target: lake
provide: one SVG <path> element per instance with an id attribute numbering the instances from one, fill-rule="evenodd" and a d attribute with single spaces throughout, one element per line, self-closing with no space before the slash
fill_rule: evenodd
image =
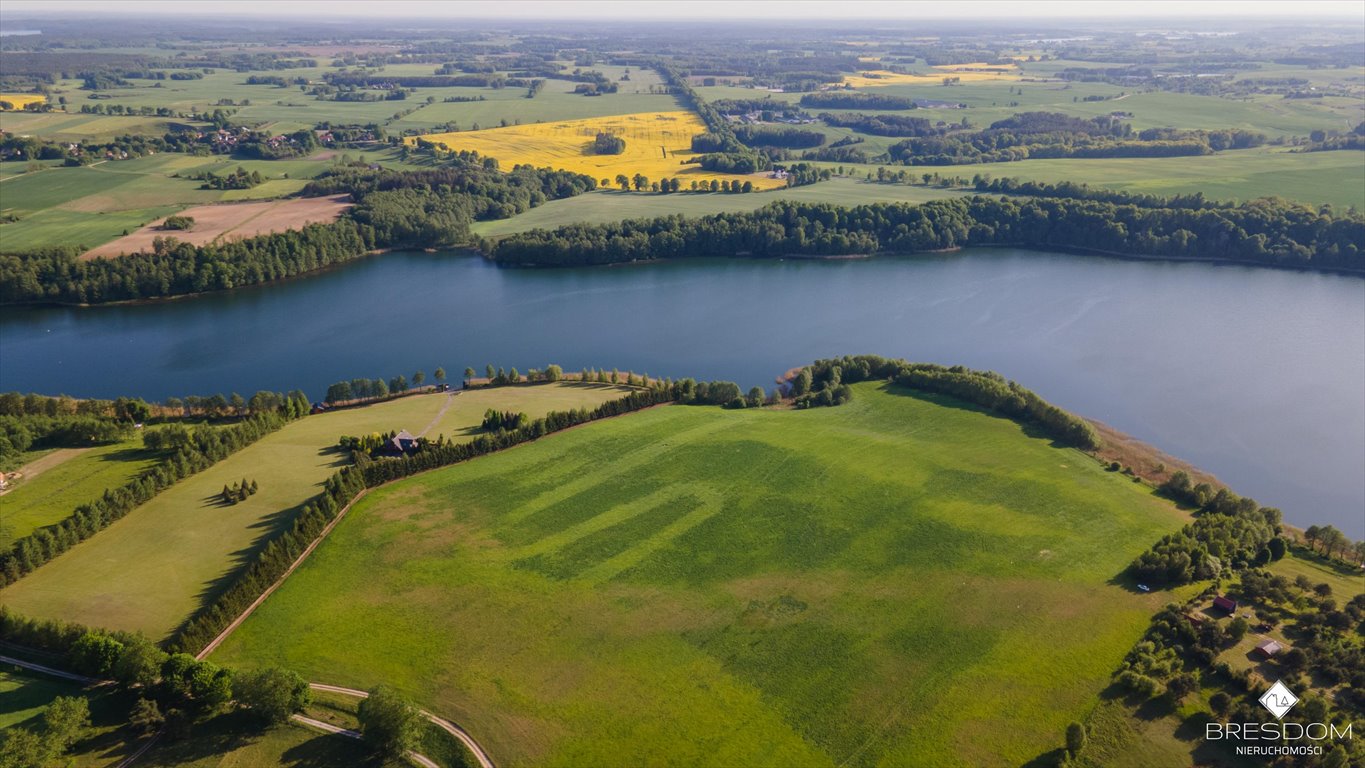
<path id="1" fill-rule="evenodd" d="M 335 380 L 446 369 L 456 380 L 465 367 L 606 367 L 674 377 L 720 378 L 768 387 L 781 372 L 819 357 L 866 353 L 997 370 L 1067 409 L 1102 420 L 1212 472 L 1238 492 L 1283 509 L 1292 523 L 1333 523 L 1354 539 L 1365 538 L 1365 278 L 1193 263 L 1135 261 L 998 249 L 945 255 L 848 261 L 697 260 L 607 268 L 551 270 L 502 269 L 470 256 L 404 252 L 367 259 L 315 277 L 206 297 L 148 305 L 93 308 L 8 308 L 0 312 L 0 389 L 108 397 L 133 393 L 144 398 L 302 388 L 316 399 Z"/>

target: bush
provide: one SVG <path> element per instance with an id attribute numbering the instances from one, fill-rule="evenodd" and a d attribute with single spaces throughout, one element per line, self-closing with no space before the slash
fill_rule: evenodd
<path id="1" fill-rule="evenodd" d="M 194 217 L 179 215 L 173 215 L 166 218 L 161 225 L 159 229 L 168 230 L 187 231 L 193 229 L 195 222 Z"/>

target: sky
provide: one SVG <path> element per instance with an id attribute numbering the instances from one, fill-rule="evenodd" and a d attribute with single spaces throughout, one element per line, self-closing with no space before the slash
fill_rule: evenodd
<path id="1" fill-rule="evenodd" d="M 164 13 L 176 16 L 203 15 L 293 16 L 324 11 L 331 16 L 400 18 L 404 17 L 533 20 L 560 18 L 632 20 L 667 19 L 761 19 L 777 17 L 788 20 L 836 18 L 841 19 L 962 19 L 1049 18 L 1053 19 L 1224 18 L 1276 17 L 1306 20 L 1331 17 L 1354 19 L 1365 25 L 1365 0 L 1091 0 L 4 0 L 5 14 L 44 15 L 60 12 L 86 13 L 103 12 L 124 14 Z"/>

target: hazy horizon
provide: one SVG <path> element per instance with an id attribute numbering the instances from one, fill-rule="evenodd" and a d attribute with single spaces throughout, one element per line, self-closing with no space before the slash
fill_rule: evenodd
<path id="1" fill-rule="evenodd" d="M 1365 3 L 1360 0 L 1307 0 L 1291 3 L 1280 0 L 1207 0 L 1203 2 L 1072 2 L 1068 0 L 1013 1 L 1009 0 L 847 0 L 835 4 L 813 0 L 762 1 L 758 0 L 649 0 L 501 0 L 497 2 L 438 2 L 434 0 L 394 0 L 378 3 L 367 0 L 205 0 L 135 0 L 114 5 L 96 0 L 7 0 L 0 17 L 22 16 L 171 14 L 177 17 L 227 18 L 294 17 L 323 13 L 332 18 L 381 18 L 472 19 L 495 21 L 530 21 L 560 19 L 593 20 L 600 23 L 660 20 L 777 20 L 781 21 L 860 20 L 1066 20 L 1089 21 L 1128 20 L 1266 20 L 1365 18 Z"/>

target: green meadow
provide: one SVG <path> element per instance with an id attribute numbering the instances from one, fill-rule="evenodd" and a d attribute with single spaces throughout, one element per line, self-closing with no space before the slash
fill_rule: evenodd
<path id="1" fill-rule="evenodd" d="M 776 201 L 822 202 L 839 205 L 857 205 L 876 202 L 902 202 L 919 203 L 929 200 L 962 195 L 963 191 L 917 186 L 876 184 L 850 178 L 835 178 L 816 184 L 766 192 L 734 195 L 721 193 L 657 195 L 604 191 L 551 201 L 508 219 L 475 222 L 473 232 L 484 237 L 497 237 L 538 228 L 550 228 L 579 223 L 599 223 L 676 214 L 699 216 L 717 213 L 751 211 Z"/>
<path id="2" fill-rule="evenodd" d="M 37 528 L 56 523 L 71 514 L 77 506 L 94 501 L 108 488 L 119 487 L 156 463 L 155 455 L 143 450 L 140 439 L 81 450 L 74 456 L 28 479 L 19 480 L 13 489 L 0 497 L 0 540 L 7 536 L 13 539 L 27 535 Z"/>
<path id="3" fill-rule="evenodd" d="M 290 525 L 300 506 L 321 491 L 321 483 L 347 461 L 336 444 L 340 436 L 406 429 L 413 433 L 454 437 L 471 434 L 488 407 L 523 411 L 535 417 L 548 411 L 595 405 L 622 395 L 623 389 L 605 386 L 559 384 L 479 390 L 454 394 L 425 394 L 304 417 L 172 487 L 105 529 L 0 592 L 0 602 L 25 615 L 66 620 L 94 626 L 142 632 L 155 640 L 168 636 L 206 600 L 211 600 L 272 535 Z M 225 506 L 218 497 L 223 487 L 244 480 L 257 482 L 260 492 L 239 503 Z"/>
<path id="4" fill-rule="evenodd" d="M 400 168 L 414 167 L 398 158 L 397 151 L 387 147 L 373 152 L 318 153 L 311 158 L 272 161 L 242 160 L 222 156 L 200 157 L 173 152 L 79 167 L 48 167 L 30 172 L 9 174 L 0 179 L 0 215 L 16 217 L 17 221 L 0 223 L 0 251 L 13 252 L 55 246 L 94 247 L 186 207 L 222 202 L 276 198 L 298 193 L 308 181 L 333 166 L 342 154 Z M 205 190 L 193 176 L 203 173 L 222 175 L 240 168 L 261 173 L 267 180 L 254 188 L 239 190 Z M 27 163 L 5 163 L 15 169 L 27 169 Z"/>
<path id="5" fill-rule="evenodd" d="M 670 406 L 601 422 L 370 492 L 308 560 L 214 655 L 232 666 L 281 664 L 313 678 L 361 688 L 388 681 L 469 729 L 500 765 L 641 764 L 806 765 L 1021 765 L 1060 746 L 1065 725 L 1090 711 L 1113 670 L 1169 596 L 1131 591 L 1119 575 L 1134 555 L 1183 522 L 1184 515 L 1142 486 L 1080 454 L 1027 434 L 1019 425 L 953 402 L 871 383 L 856 385 L 852 404 L 805 411 Z"/>
<path id="6" fill-rule="evenodd" d="M 1006 177 L 1052 183 L 1070 181 L 1144 194 L 1168 195 L 1202 192 L 1209 198 L 1241 201 L 1276 196 L 1313 205 L 1329 204 L 1365 208 L 1365 184 L 1360 183 L 1365 167 L 1365 159 L 1359 151 L 1346 150 L 1295 154 L 1280 148 L 1265 147 L 1192 157 L 1158 158 L 1046 159 L 952 166 L 885 166 L 888 171 L 906 170 L 913 175 L 932 173 L 969 179 L 979 174 L 994 178 Z M 842 165 L 847 172 L 875 174 L 877 165 Z M 818 163 L 825 167 L 838 167 L 836 163 Z"/>

